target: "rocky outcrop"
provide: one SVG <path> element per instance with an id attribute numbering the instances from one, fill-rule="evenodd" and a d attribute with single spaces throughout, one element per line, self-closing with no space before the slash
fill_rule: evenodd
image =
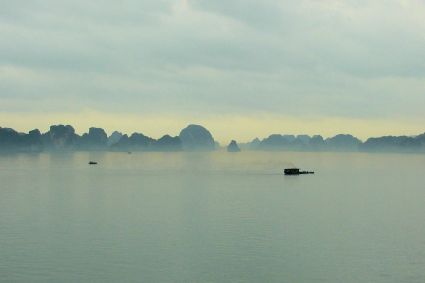
<path id="1" fill-rule="evenodd" d="M 364 143 L 359 147 L 365 151 L 395 151 L 399 152 L 405 151 L 409 152 L 420 151 L 425 151 L 425 134 L 422 134 L 415 137 L 403 136 L 387 136 L 376 138 L 370 138 Z"/>
<path id="2" fill-rule="evenodd" d="M 75 148 L 79 138 L 79 136 L 75 134 L 75 130 L 72 126 L 68 125 L 54 125 L 50 126 L 50 130 L 42 136 L 43 142 L 46 147 L 53 149 L 71 149 Z"/>
<path id="3" fill-rule="evenodd" d="M 213 138 L 210 132 L 202 126 L 196 125 L 190 125 L 181 131 L 179 136 L 175 137 L 165 135 L 157 140 L 139 133 L 134 133 L 130 136 L 115 132 L 108 138 L 104 130 L 100 128 L 90 128 L 89 132 L 80 136 L 76 134 L 74 128 L 69 125 L 52 125 L 47 133 L 41 134 L 38 128 L 27 133 L 22 133 L 10 128 L 0 128 L 0 151 L 30 151 L 53 150 L 92 150 L 143 151 L 175 151 L 186 150 L 190 151 L 197 150 L 203 151 L 216 149 L 220 146 Z M 326 139 L 319 135 L 312 136 L 304 135 L 286 135 L 274 134 L 262 140 L 257 138 L 250 142 L 239 145 L 233 140 L 226 149 L 232 152 L 242 149 L 253 150 L 283 150 L 306 151 L 319 151 L 323 150 L 334 151 L 370 151 L 425 152 L 425 133 L 415 136 L 389 136 L 370 138 L 364 143 L 354 136 L 342 134 Z"/>
<path id="4" fill-rule="evenodd" d="M 91 149 L 89 150 L 98 149 L 102 149 L 106 148 L 108 140 L 108 139 L 107 135 L 103 128 L 99 128 L 91 127 L 88 133 L 83 134 L 83 135 L 79 140 L 78 144 L 81 149 Z"/>
<path id="5" fill-rule="evenodd" d="M 123 135 L 121 132 L 115 131 L 108 137 L 107 145 L 110 146 L 114 145 L 115 144 L 120 140 Z"/>
<path id="6" fill-rule="evenodd" d="M 295 136 L 293 135 L 288 135 L 272 134 L 267 138 L 263 139 L 258 146 L 258 149 L 265 150 L 274 150 L 287 149 L 291 147 L 296 140 Z"/>
<path id="7" fill-rule="evenodd" d="M 191 151 L 193 150 L 210 151 L 215 149 L 215 142 L 210 132 L 205 128 L 199 125 L 189 125 L 180 132 L 179 137 L 182 143 L 183 149 Z"/>
<path id="8" fill-rule="evenodd" d="M 330 138 L 329 138 L 325 140 L 326 146 L 328 150 L 344 150 L 357 151 L 359 148 L 359 146 L 362 142 L 357 138 L 351 135 L 347 134 L 340 134 Z"/>
<path id="9" fill-rule="evenodd" d="M 236 141 L 234 140 L 233 139 L 227 147 L 227 151 L 230 152 L 239 152 L 241 151 Z"/>
<path id="10" fill-rule="evenodd" d="M 315 135 L 310 139 L 309 144 L 309 146 L 311 150 L 320 150 L 324 149 L 325 145 L 325 142 L 322 136 L 320 135 Z"/>
<path id="11" fill-rule="evenodd" d="M 292 135 L 287 135 L 273 134 L 259 142 L 256 141 L 257 146 L 253 149 L 266 150 L 284 150 L 307 151 L 333 150 L 340 151 L 342 150 L 355 151 L 359 149 L 359 145 L 363 142 L 356 138 L 351 135 L 337 135 L 328 139 L 324 140 L 322 136 L 316 135 L 312 137 L 308 135 L 300 135 L 296 136 Z M 254 141 L 250 143 L 254 145 Z"/>
<path id="12" fill-rule="evenodd" d="M 123 135 L 118 142 L 113 145 L 112 146 L 113 149 L 118 150 L 127 150 L 142 151 L 146 151 L 151 149 L 151 145 L 155 140 L 142 134 L 138 133 L 133 133 L 129 138 L 128 135 Z"/>
<path id="13" fill-rule="evenodd" d="M 27 134 L 18 132 L 10 128 L 0 128 L 0 150 L 27 151 L 41 151 L 43 148 L 40 131 L 38 129 L 32 130 Z"/>
<path id="14" fill-rule="evenodd" d="M 182 149 L 182 143 L 179 137 L 172 137 L 169 135 L 164 135 L 164 136 L 157 140 L 153 142 L 152 147 L 153 150 L 158 151 L 181 151 Z"/>
<path id="15" fill-rule="evenodd" d="M 37 129 L 36 129 L 29 131 L 28 135 L 25 136 L 24 143 L 25 147 L 31 151 L 42 151 L 44 147 L 43 145 L 41 132 Z"/>
<path id="16" fill-rule="evenodd" d="M 0 128 L 0 146 L 2 146 L 4 148 L 15 147 L 20 146 L 21 142 L 20 134 L 16 131 L 10 128 Z"/>
<path id="17" fill-rule="evenodd" d="M 243 144 L 240 144 L 240 147 L 243 149 L 253 150 L 257 150 L 258 149 L 261 142 L 259 138 L 257 137 L 255 138 L 251 141 Z"/>

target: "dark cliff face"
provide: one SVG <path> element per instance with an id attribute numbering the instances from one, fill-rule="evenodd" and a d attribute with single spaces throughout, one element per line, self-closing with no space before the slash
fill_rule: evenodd
<path id="1" fill-rule="evenodd" d="M 258 148 L 258 149 L 265 150 L 270 150 L 289 149 L 293 147 L 294 147 L 297 141 L 296 137 L 293 135 L 287 135 L 273 134 L 268 137 L 264 139 L 259 143 Z"/>
<path id="2" fill-rule="evenodd" d="M 138 147 L 147 148 L 154 140 L 151 138 L 139 133 L 134 133 L 130 136 L 129 140 L 131 145 Z"/>
<path id="3" fill-rule="evenodd" d="M 129 138 L 128 135 L 122 135 L 119 141 L 111 145 L 111 148 L 115 150 L 121 150 L 144 151 L 178 151 L 182 150 L 182 145 L 181 141 L 179 137 L 171 137 L 170 135 L 166 135 L 157 140 L 151 138 L 139 133 L 133 133 Z"/>
<path id="4" fill-rule="evenodd" d="M 199 125 L 190 125 L 184 129 L 180 132 L 179 137 L 185 150 L 199 150 L 203 151 L 204 150 L 209 151 L 215 149 L 215 142 L 210 132 L 205 128 Z"/>
<path id="5" fill-rule="evenodd" d="M 357 138 L 351 135 L 345 134 L 340 134 L 330 138 L 329 138 L 325 140 L 327 148 L 331 150 L 353 150 L 355 151 L 359 149 L 359 146 L 362 142 Z"/>
<path id="6" fill-rule="evenodd" d="M 259 138 L 257 138 L 259 137 L 255 138 L 250 142 L 246 144 L 246 147 L 251 150 L 254 150 L 258 149 L 259 146 L 261 142 Z"/>
<path id="7" fill-rule="evenodd" d="M 228 152 L 239 152 L 241 151 L 236 141 L 234 140 L 232 140 L 228 146 L 227 149 Z"/>
<path id="8" fill-rule="evenodd" d="M 321 150 L 325 146 L 325 142 L 322 136 L 320 135 L 315 135 L 310 139 L 309 144 L 309 146 L 314 150 Z"/>
<path id="9" fill-rule="evenodd" d="M 300 135 L 296 136 L 292 135 L 285 135 L 273 134 L 259 142 L 257 141 L 258 145 L 256 147 L 257 149 L 266 150 L 298 150 L 302 151 L 307 150 L 321 150 L 325 147 L 325 142 L 322 136 L 318 135 L 312 137 L 308 135 Z"/>
<path id="10" fill-rule="evenodd" d="M 43 135 L 43 142 L 46 147 L 54 149 L 73 149 L 76 145 L 78 141 L 79 136 L 75 134 L 75 130 L 72 126 L 68 125 L 51 125 L 49 131 Z"/>
<path id="11" fill-rule="evenodd" d="M 19 146 L 21 143 L 21 138 L 19 133 L 14 130 L 10 128 L 0 128 L 0 145 L 4 147 L 8 147 Z"/>
<path id="12" fill-rule="evenodd" d="M 172 137 L 169 135 L 164 135 L 164 136 L 157 140 L 153 143 L 153 150 L 160 151 L 181 151 L 182 149 L 182 143 L 179 137 Z"/>
<path id="13" fill-rule="evenodd" d="M 296 135 L 295 143 L 301 145 L 309 145 L 311 138 L 309 135 L 298 135 L 297 137 Z"/>
<path id="14" fill-rule="evenodd" d="M 102 149 L 106 147 L 107 145 L 108 140 L 106 132 L 101 128 L 99 128 L 91 127 L 88 133 L 83 134 L 83 136 L 79 139 L 78 144 L 80 148 L 85 149 Z"/>
<path id="15" fill-rule="evenodd" d="M 25 142 L 24 142 L 26 147 L 30 147 L 30 150 L 37 151 L 38 151 L 42 150 L 44 146 L 43 145 L 41 132 L 37 129 L 34 129 L 29 132 L 27 136 L 26 134 Z"/>
<path id="16" fill-rule="evenodd" d="M 36 152 L 44 150 L 136 150 L 146 151 L 213 150 L 218 146 L 209 131 L 200 125 L 190 125 L 182 130 L 178 137 L 173 137 L 166 135 L 157 140 L 151 138 L 139 133 L 133 133 L 130 137 L 115 131 L 109 138 L 102 128 L 90 128 L 89 132 L 80 137 L 71 125 L 53 125 L 48 132 L 41 134 L 38 129 L 25 133 L 18 132 L 13 129 L 0 127 L 0 151 L 29 151 Z M 307 135 L 282 135 L 276 134 L 272 135 L 260 141 L 257 137 L 251 142 L 241 145 L 244 149 L 257 150 L 274 150 L 319 151 L 323 150 L 332 151 L 355 151 L 359 150 L 368 151 L 425 152 L 425 133 L 415 136 L 389 136 L 370 138 L 363 143 L 354 136 L 341 134 L 324 140 L 322 136 L 318 135 L 311 137 Z M 240 146 L 233 140 L 228 147 L 229 151 L 237 150 Z"/>
<path id="17" fill-rule="evenodd" d="M 138 150 L 145 151 L 150 149 L 152 144 L 155 140 L 151 138 L 139 133 L 133 133 L 129 138 L 128 135 L 123 135 L 118 142 L 112 145 L 112 148 L 118 150 Z"/>
<path id="18" fill-rule="evenodd" d="M 403 136 L 387 136 L 375 138 L 369 138 L 365 143 L 361 145 L 360 149 L 367 151 L 425 151 L 425 134 L 422 134 L 415 137 Z"/>
<path id="19" fill-rule="evenodd" d="M 0 150 L 6 150 L 29 151 L 41 151 L 43 148 L 40 131 L 37 129 L 31 131 L 27 134 L 21 133 L 9 128 L 0 128 Z"/>
<path id="20" fill-rule="evenodd" d="M 123 149 L 125 150 L 129 148 L 130 147 L 130 143 L 129 138 L 127 134 L 123 134 L 125 135 L 122 135 L 118 142 L 114 143 L 111 147 L 114 149 Z"/>
<path id="21" fill-rule="evenodd" d="M 108 137 L 107 145 L 110 146 L 114 145 L 115 144 L 120 140 L 123 135 L 121 132 L 115 131 Z"/>
<path id="22" fill-rule="evenodd" d="M 343 134 L 324 140 L 322 136 L 316 135 L 312 137 L 307 135 L 300 135 L 296 136 L 292 135 L 287 135 L 273 134 L 259 142 L 256 141 L 257 146 L 251 143 L 251 148 L 262 150 L 298 150 L 302 151 L 319 150 L 344 150 L 355 151 L 359 149 L 359 146 L 362 142 L 358 139 L 350 135 L 343 135 Z"/>

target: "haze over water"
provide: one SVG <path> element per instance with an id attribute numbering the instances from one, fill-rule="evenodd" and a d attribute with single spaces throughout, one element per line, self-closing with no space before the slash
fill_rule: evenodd
<path id="1" fill-rule="evenodd" d="M 334 282 L 425 282 L 425 204 L 425 156 L 408 154 L 258 152 L 244 152 L 233 154 L 222 152 L 200 153 L 80 153 L 0 154 L 0 281 L 11 282 Z M 283 176 L 283 168 L 292 166 L 316 171 L 315 175 Z M 100 165 L 88 166 L 88 160 L 96 160 Z"/>

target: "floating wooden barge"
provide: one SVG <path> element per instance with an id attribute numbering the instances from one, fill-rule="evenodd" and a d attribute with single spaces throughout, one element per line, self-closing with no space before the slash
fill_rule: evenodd
<path id="1" fill-rule="evenodd" d="M 298 168 L 286 168 L 288 169 L 284 169 L 284 174 L 287 175 L 293 175 L 310 174 L 314 174 L 314 172 L 312 171 L 300 171 L 300 169 Z"/>

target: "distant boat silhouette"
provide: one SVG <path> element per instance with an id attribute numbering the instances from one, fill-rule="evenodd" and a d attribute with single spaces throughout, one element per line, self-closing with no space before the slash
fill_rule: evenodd
<path id="1" fill-rule="evenodd" d="M 87 164 L 92 165 L 96 165 L 99 163 L 94 161 L 89 161 L 89 163 Z"/>
<path id="2" fill-rule="evenodd" d="M 286 168 L 288 169 L 284 169 L 284 174 L 287 175 L 293 175 L 310 174 L 314 174 L 314 172 L 312 171 L 300 171 L 300 169 L 296 168 Z"/>

